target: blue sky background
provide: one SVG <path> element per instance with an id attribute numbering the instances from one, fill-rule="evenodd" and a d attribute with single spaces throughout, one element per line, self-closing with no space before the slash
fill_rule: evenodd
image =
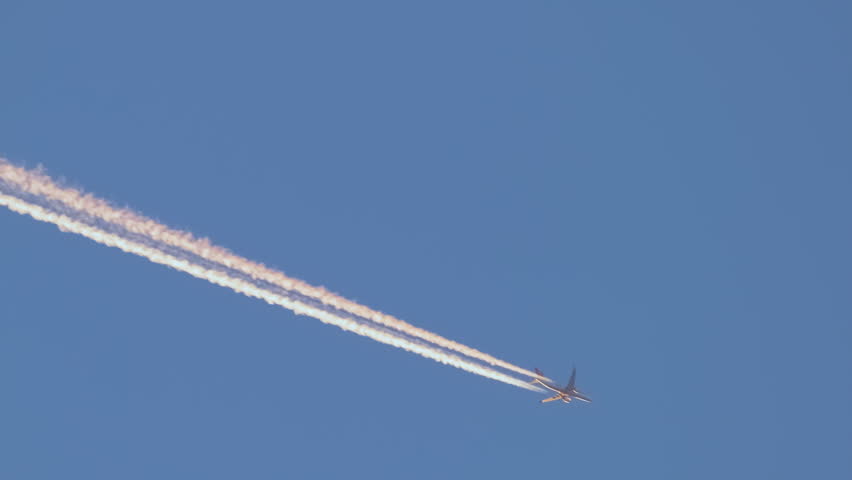
<path id="1" fill-rule="evenodd" d="M 848 2 L 369 2 L 65 2 L 5 1 L 0 10 L 0 154 L 21 165 L 43 165 L 56 177 L 307 280 L 461 342 L 565 381 L 573 364 L 592 405 L 538 404 L 538 395 L 471 375 L 289 313 L 10 212 L 0 213 L 0 477 L 12 479 L 356 478 L 852 478 L 852 226 L 852 54 L 852 8 Z"/>

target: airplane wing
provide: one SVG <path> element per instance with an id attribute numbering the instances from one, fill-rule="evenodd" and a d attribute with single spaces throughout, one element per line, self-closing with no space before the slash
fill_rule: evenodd
<path id="1" fill-rule="evenodd" d="M 563 396 L 559 395 L 558 395 L 545 399 L 541 400 L 541 403 L 551 402 L 552 401 L 558 400 Z"/>
<path id="2" fill-rule="evenodd" d="M 576 372 L 576 367 L 574 367 L 572 371 L 572 373 L 570 379 L 566 388 L 566 390 L 570 391 L 574 388 L 575 384 Z"/>

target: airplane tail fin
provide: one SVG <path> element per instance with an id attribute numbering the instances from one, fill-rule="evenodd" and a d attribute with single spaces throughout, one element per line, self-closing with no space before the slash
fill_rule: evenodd
<path id="1" fill-rule="evenodd" d="M 537 377 L 545 378 L 543 372 L 541 372 L 538 368 L 534 368 L 535 374 L 536 372 Z M 533 384 L 540 382 L 540 378 L 535 378 L 535 377 L 528 383 Z"/>
<path id="2" fill-rule="evenodd" d="M 536 383 L 540 382 L 542 378 L 548 378 L 544 376 L 544 372 L 536 368 L 534 368 L 536 376 L 531 380 L 530 379 L 530 383 Z"/>
<path id="3" fill-rule="evenodd" d="M 530 383 L 538 383 L 539 381 L 538 377 L 542 377 L 544 376 L 539 369 L 536 368 L 535 371 L 536 376 L 531 379 L 533 380 L 530 380 Z"/>

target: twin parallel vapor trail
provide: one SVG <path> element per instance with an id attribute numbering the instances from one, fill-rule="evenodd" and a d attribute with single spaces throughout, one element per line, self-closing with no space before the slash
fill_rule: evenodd
<path id="1" fill-rule="evenodd" d="M 340 328 L 420 355 L 457 368 L 518 387 L 537 391 L 541 389 L 497 369 L 504 369 L 529 377 L 538 377 L 534 373 L 467 346 L 414 326 L 398 319 L 285 275 L 281 272 L 239 256 L 204 239 L 195 238 L 192 234 L 175 230 L 130 210 L 117 208 L 105 201 L 75 189 L 61 186 L 44 174 L 15 166 L 0 157 L 0 204 L 14 211 L 58 226 L 61 230 L 76 233 L 102 244 L 144 257 L 153 262 L 163 264 L 210 282 L 317 319 Z"/>

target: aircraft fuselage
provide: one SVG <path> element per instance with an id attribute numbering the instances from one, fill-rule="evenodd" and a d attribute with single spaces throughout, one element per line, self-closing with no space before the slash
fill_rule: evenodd
<path id="1" fill-rule="evenodd" d="M 539 379 L 534 379 L 534 381 L 542 386 L 547 389 L 557 394 L 563 402 L 568 403 L 575 398 L 586 402 L 590 402 L 591 400 L 581 394 L 575 389 L 561 388 L 557 386 L 547 383 Z"/>

